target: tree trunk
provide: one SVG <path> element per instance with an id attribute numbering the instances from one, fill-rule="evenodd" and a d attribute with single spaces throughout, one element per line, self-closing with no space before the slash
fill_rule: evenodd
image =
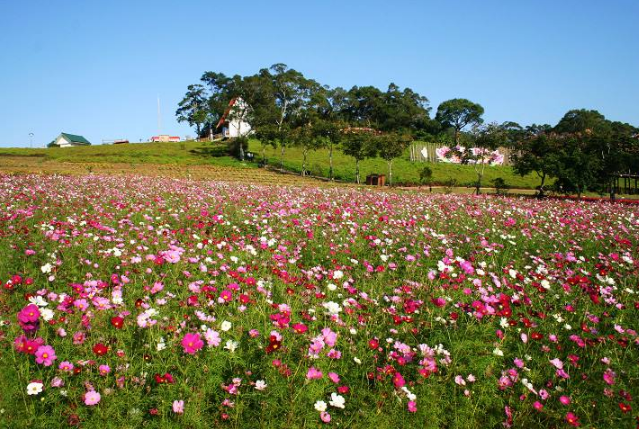
<path id="1" fill-rule="evenodd" d="M 241 121 L 240 119 L 238 126 L 238 139 L 240 140 L 239 155 L 240 161 L 243 162 L 245 157 L 243 145 L 242 135 L 241 132 Z"/>
<path id="2" fill-rule="evenodd" d="M 356 159 L 356 183 L 359 184 L 360 184 L 360 176 L 359 163 L 359 159 Z"/>
<path id="3" fill-rule="evenodd" d="M 333 144 L 331 141 L 329 148 L 329 180 L 332 181 L 333 181 Z"/>
<path id="4" fill-rule="evenodd" d="M 392 176 L 392 160 L 388 160 L 390 161 L 387 161 L 388 165 L 388 172 L 389 180 L 388 182 L 391 187 L 393 183 Z"/>
<path id="5" fill-rule="evenodd" d="M 303 149 L 303 157 L 302 172 L 302 176 L 306 176 L 306 172 L 307 156 L 308 151 L 307 149 Z"/>
<path id="6" fill-rule="evenodd" d="M 545 194 L 544 186 L 545 184 L 546 175 L 544 172 L 544 174 L 540 176 L 541 180 L 541 183 L 539 189 L 539 193 L 538 197 L 540 198 L 544 198 Z"/>

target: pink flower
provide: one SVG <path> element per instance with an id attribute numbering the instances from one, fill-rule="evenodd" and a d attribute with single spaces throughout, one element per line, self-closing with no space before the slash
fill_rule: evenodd
<path id="1" fill-rule="evenodd" d="M 564 405 L 569 405 L 571 403 L 571 399 L 567 396 L 563 395 L 559 398 L 560 403 Z"/>
<path id="2" fill-rule="evenodd" d="M 185 353 L 190 354 L 194 354 L 203 347 L 204 344 L 201 338 L 199 333 L 186 333 L 181 342 Z"/>
<path id="3" fill-rule="evenodd" d="M 329 423 L 331 420 L 331 416 L 328 412 L 324 411 L 323 410 L 320 414 L 320 419 L 325 423 Z"/>
<path id="4" fill-rule="evenodd" d="M 615 384 L 615 381 L 616 373 L 609 368 L 604 372 L 603 377 L 604 381 L 609 385 L 611 385 Z"/>
<path id="5" fill-rule="evenodd" d="M 306 375 L 306 378 L 310 380 L 313 379 L 321 379 L 323 375 L 321 371 L 313 367 L 310 367 Z"/>
<path id="6" fill-rule="evenodd" d="M 51 366 L 57 358 L 55 354 L 55 350 L 50 345 L 45 345 L 38 347 L 35 354 L 36 358 L 36 362 L 45 366 Z"/>
<path id="7" fill-rule="evenodd" d="M 72 372 L 74 369 L 74 365 L 71 363 L 67 361 L 64 361 L 59 364 L 58 369 L 65 372 Z"/>
<path id="8" fill-rule="evenodd" d="M 105 376 L 109 374 L 111 370 L 109 366 L 107 365 L 100 365 L 98 369 L 100 374 L 100 375 Z"/>
<path id="9" fill-rule="evenodd" d="M 543 404 L 541 402 L 537 401 L 536 400 L 533 404 L 533 406 L 537 411 L 541 411 L 543 408 Z"/>
<path id="10" fill-rule="evenodd" d="M 89 390 L 91 391 L 86 392 L 84 396 L 84 401 L 85 405 L 90 406 L 91 406 L 95 405 L 99 403 L 101 399 L 101 397 L 100 393 L 93 390 Z"/>
<path id="11" fill-rule="evenodd" d="M 417 412 L 417 406 L 415 401 L 409 401 L 408 404 L 408 410 L 413 413 Z"/>
<path id="12" fill-rule="evenodd" d="M 220 345 L 221 341 L 221 339 L 219 333 L 209 328 L 204 335 L 206 340 L 209 347 L 213 346 L 216 347 Z"/>
<path id="13" fill-rule="evenodd" d="M 183 414 L 184 410 L 184 401 L 182 400 L 174 400 L 172 406 L 173 412 L 177 414 Z"/>
<path id="14" fill-rule="evenodd" d="M 334 383 L 339 383 L 340 379 L 339 375 L 337 373 L 333 372 L 329 372 L 328 374 L 328 378 Z"/>

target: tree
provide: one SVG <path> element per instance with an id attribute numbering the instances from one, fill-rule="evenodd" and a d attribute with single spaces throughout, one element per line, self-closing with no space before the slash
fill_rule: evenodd
<path id="1" fill-rule="evenodd" d="M 333 158 L 334 148 L 339 146 L 343 138 L 343 131 L 348 127 L 344 120 L 348 104 L 348 94 L 343 88 L 339 87 L 332 89 L 325 87 L 321 87 L 312 93 L 313 103 L 317 112 L 313 128 L 315 136 L 324 142 L 329 151 L 329 180 L 333 181 L 334 177 Z"/>
<path id="2" fill-rule="evenodd" d="M 280 164 L 282 168 L 285 148 L 291 144 L 291 133 L 295 126 L 295 122 L 299 120 L 298 116 L 304 108 L 313 90 L 318 86 L 317 82 L 307 79 L 299 72 L 289 68 L 284 64 L 278 63 L 267 69 L 260 70 L 259 75 L 271 93 L 271 103 L 266 110 L 265 115 L 273 120 L 277 130 L 277 141 L 281 149 Z"/>
<path id="3" fill-rule="evenodd" d="M 294 129 L 291 134 L 291 138 L 294 145 L 300 147 L 302 150 L 303 157 L 302 166 L 302 176 L 306 176 L 307 172 L 307 159 L 309 151 L 318 149 L 323 145 L 323 141 L 317 137 L 313 128 L 314 125 L 308 124 L 306 125 L 300 126 Z"/>
<path id="4" fill-rule="evenodd" d="M 195 84 L 187 86 L 187 92 L 184 98 L 179 102 L 176 114 L 178 122 L 188 122 L 190 126 L 195 126 L 198 140 L 201 136 L 202 125 L 206 122 L 208 116 L 206 90 L 204 86 L 200 84 Z"/>
<path id="5" fill-rule="evenodd" d="M 552 174 L 556 178 L 555 187 L 558 191 L 565 193 L 576 193 L 578 198 L 595 182 L 597 169 L 600 168 L 600 161 L 593 151 L 588 150 L 588 139 L 579 134 L 564 134 L 560 135 L 561 143 L 553 157 L 555 161 L 553 164 L 554 170 Z"/>
<path id="6" fill-rule="evenodd" d="M 598 134 L 606 133 L 610 131 L 610 123 L 602 114 L 595 110 L 576 109 L 568 111 L 554 128 L 554 131 L 561 134 L 572 133 L 584 133 L 586 132 Z"/>
<path id="7" fill-rule="evenodd" d="M 371 132 L 363 131 L 352 131 L 345 134 L 342 144 L 342 149 L 343 153 L 354 158 L 355 160 L 355 175 L 357 184 L 361 184 L 360 175 L 360 169 L 359 165 L 362 160 L 376 156 L 376 149 L 372 142 L 375 135 Z"/>
<path id="8" fill-rule="evenodd" d="M 439 104 L 437 112 L 436 119 L 444 128 L 454 128 L 454 140 L 456 145 L 459 145 L 459 134 L 465 127 L 469 126 L 478 125 L 483 123 L 482 115 L 484 114 L 484 108 L 478 104 L 465 99 L 452 99 Z"/>
<path id="9" fill-rule="evenodd" d="M 420 182 L 429 186 L 429 190 L 432 194 L 432 184 L 433 172 L 430 166 L 424 166 L 421 170 L 419 175 L 420 179 Z"/>
<path id="10" fill-rule="evenodd" d="M 541 182 L 538 188 L 538 197 L 543 198 L 545 195 L 545 184 L 547 179 L 556 171 L 557 153 L 559 146 L 557 135 L 552 133 L 541 131 L 533 126 L 533 128 L 529 127 L 527 135 L 519 142 L 519 150 L 513 154 L 513 170 L 522 177 L 535 171 Z"/>
<path id="11" fill-rule="evenodd" d="M 313 127 L 313 130 L 315 138 L 322 142 L 321 146 L 327 147 L 329 152 L 329 180 L 334 180 L 334 176 L 333 157 L 334 149 L 340 145 L 344 138 L 344 131 L 347 127 L 346 123 L 339 121 L 334 121 L 323 119 L 319 119 Z"/>
<path id="12" fill-rule="evenodd" d="M 388 133 L 386 134 L 378 135 L 373 138 L 373 142 L 377 148 L 377 153 L 387 162 L 388 168 L 389 185 L 393 185 L 392 166 L 393 159 L 400 157 L 404 152 L 412 140 L 410 136 L 405 134 Z"/>
<path id="13" fill-rule="evenodd" d="M 477 125 L 473 128 L 474 142 L 474 148 L 465 151 L 465 162 L 472 164 L 477 175 L 476 188 L 476 195 L 480 195 L 481 191 L 481 187 L 486 165 L 490 163 L 492 152 L 505 142 L 505 132 L 502 127 L 495 123 L 492 123 L 484 126 Z"/>

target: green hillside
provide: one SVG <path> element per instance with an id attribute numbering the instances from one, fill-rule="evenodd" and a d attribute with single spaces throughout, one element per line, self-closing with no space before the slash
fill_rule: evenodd
<path id="1" fill-rule="evenodd" d="M 25 148 L 0 148 L 0 170 L 2 169 L 3 159 L 22 157 L 41 162 L 108 164 L 135 164 L 188 165 L 218 166 L 244 168 L 258 168 L 257 161 L 243 163 L 229 155 L 226 143 L 209 143 L 189 141 L 177 143 L 144 143 L 117 145 L 102 145 L 66 148 L 31 149 Z M 477 178 L 472 166 L 440 163 L 411 163 L 406 155 L 393 161 L 393 175 L 395 184 L 419 184 L 419 172 L 426 164 L 433 170 L 433 183 L 444 184 L 454 180 L 460 186 L 470 186 Z M 486 167 L 484 182 L 485 186 L 490 186 L 491 181 L 498 177 L 503 178 L 510 187 L 532 189 L 540 183 L 534 174 L 523 178 L 515 174 L 509 166 Z M 355 182 L 354 160 L 338 151 L 334 151 L 334 164 L 335 178 L 340 181 Z M 307 168 L 313 176 L 328 177 L 328 150 L 323 149 L 309 153 Z M 286 148 L 283 167 L 293 172 L 301 173 L 303 156 L 300 148 Z M 387 163 L 379 158 L 363 161 L 360 166 L 362 180 L 370 173 L 387 174 Z M 268 167 L 280 168 L 280 150 L 268 146 L 265 151 Z M 251 140 L 249 149 L 258 156 L 263 152 L 259 141 Z"/>

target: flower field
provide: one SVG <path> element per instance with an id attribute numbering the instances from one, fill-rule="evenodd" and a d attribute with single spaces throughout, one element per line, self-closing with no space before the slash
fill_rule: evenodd
<path id="1" fill-rule="evenodd" d="M 531 428 L 542 427 L 635 428 L 639 414 L 639 207 L 634 205 L 370 191 L 353 188 L 276 187 L 132 176 L 0 176 L 0 427 L 228 427 Z"/>

